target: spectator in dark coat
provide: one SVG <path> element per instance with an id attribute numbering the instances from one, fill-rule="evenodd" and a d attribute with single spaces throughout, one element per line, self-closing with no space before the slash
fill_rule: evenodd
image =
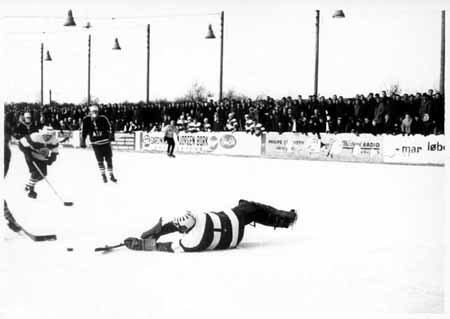
<path id="1" fill-rule="evenodd" d="M 332 133 L 336 134 L 341 133 L 345 133 L 346 127 L 343 121 L 342 117 L 338 117 L 336 123 L 336 124 L 334 128 L 334 132 Z"/>
<path id="2" fill-rule="evenodd" d="M 369 120 L 371 120 L 375 111 L 375 109 L 378 103 L 377 102 L 374 97 L 373 93 L 369 93 L 366 104 L 367 106 L 367 112 Z"/>
<path id="3" fill-rule="evenodd" d="M 422 128 L 423 129 L 422 134 L 426 136 L 432 134 L 436 134 L 436 127 L 435 125 L 431 120 L 428 114 L 426 112 L 423 117 Z"/>
<path id="4" fill-rule="evenodd" d="M 411 125 L 411 134 L 423 134 L 423 124 L 421 120 L 417 114 L 416 116 L 415 114 L 414 119 Z"/>
<path id="5" fill-rule="evenodd" d="M 432 101 L 430 97 L 426 94 L 425 93 L 422 97 L 419 110 L 419 115 L 422 120 L 424 116 L 426 114 L 430 115 L 431 113 L 432 115 Z"/>
<path id="6" fill-rule="evenodd" d="M 444 104 L 444 100 L 440 94 L 441 93 L 437 93 L 433 95 L 432 106 L 432 111 L 431 118 L 436 124 L 436 130 L 437 134 L 444 134 L 444 121 L 445 117 L 444 112 L 445 109 Z"/>
<path id="7" fill-rule="evenodd" d="M 382 133 L 382 131 L 380 127 L 380 123 L 377 123 L 375 119 L 373 119 L 371 123 L 370 131 L 369 133 L 374 135 L 378 135 L 378 134 Z"/>
<path id="8" fill-rule="evenodd" d="M 387 112 L 384 116 L 384 120 L 381 125 L 380 127 L 382 132 L 386 134 L 392 134 L 394 130 L 394 123 L 389 114 Z"/>
<path id="9" fill-rule="evenodd" d="M 215 132 L 219 131 L 223 131 L 224 127 L 221 122 L 219 116 L 220 115 L 216 112 L 214 115 L 214 117 L 212 125 L 212 131 L 216 131 Z"/>
<path id="10" fill-rule="evenodd" d="M 376 106 L 374 110 L 373 116 L 373 120 L 375 121 L 377 125 L 381 123 L 382 123 L 385 111 L 385 104 L 381 98 L 376 98 Z"/>
<path id="11" fill-rule="evenodd" d="M 340 96 L 339 99 L 335 100 L 336 116 L 342 118 L 342 120 L 346 118 L 347 112 L 347 108 L 345 104 L 345 102 L 342 96 Z"/>

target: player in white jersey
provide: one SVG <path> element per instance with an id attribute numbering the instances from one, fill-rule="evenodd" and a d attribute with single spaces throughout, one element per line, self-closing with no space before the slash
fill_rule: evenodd
<path id="1" fill-rule="evenodd" d="M 36 198 L 37 194 L 34 188 L 35 184 L 44 178 L 47 174 L 47 167 L 53 163 L 56 159 L 58 154 L 58 142 L 55 131 L 50 126 L 44 126 L 39 132 L 35 132 L 20 139 L 19 144 L 19 148 L 23 153 L 31 175 L 29 180 L 25 188 L 30 198 Z"/>
<path id="2" fill-rule="evenodd" d="M 175 125 L 175 121 L 171 120 L 169 125 L 168 125 L 163 129 L 164 137 L 164 141 L 167 142 L 168 146 L 167 151 L 167 155 L 170 157 L 175 157 L 175 155 L 173 154 L 175 146 L 175 142 L 174 137 L 175 134 L 178 134 L 178 129 Z"/>
<path id="3" fill-rule="evenodd" d="M 177 252 L 195 252 L 207 250 L 215 250 L 233 248 L 237 247 L 243 238 L 245 226 L 252 223 L 257 223 L 268 226 L 275 227 L 288 228 L 294 224 L 297 218 L 297 213 L 295 210 L 287 211 L 279 210 L 273 207 L 259 203 L 244 200 L 240 200 L 238 205 L 232 209 L 219 212 L 213 212 L 194 214 L 190 212 L 181 217 L 176 218 L 169 222 L 163 224 L 161 218 L 155 226 L 141 235 L 141 239 L 131 237 L 126 239 L 124 243 L 129 249 L 136 250 L 154 251 Z M 183 235 L 179 240 L 171 242 L 162 242 L 158 241 L 160 237 L 174 232 L 178 232 Z"/>

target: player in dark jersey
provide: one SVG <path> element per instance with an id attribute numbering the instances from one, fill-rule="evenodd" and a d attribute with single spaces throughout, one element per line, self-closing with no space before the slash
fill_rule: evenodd
<path id="1" fill-rule="evenodd" d="M 43 179 L 43 176 L 47 176 L 47 167 L 53 163 L 56 159 L 58 154 L 58 142 L 55 131 L 50 126 L 45 126 L 38 132 L 36 132 L 21 138 L 19 142 L 19 148 L 23 153 L 31 175 L 29 180 L 24 189 L 27 191 L 30 198 L 36 198 L 37 194 L 34 188 L 35 184 Z"/>
<path id="2" fill-rule="evenodd" d="M 279 210 L 273 207 L 259 203 L 244 200 L 240 200 L 238 206 L 227 211 L 202 213 L 195 215 L 189 212 L 185 215 L 163 225 L 161 218 L 155 226 L 141 235 L 141 239 L 131 237 L 126 239 L 124 243 L 129 249 L 136 250 L 176 252 L 195 252 L 207 250 L 216 250 L 236 247 L 242 241 L 245 226 L 252 223 L 258 223 L 266 226 L 287 228 L 293 225 L 297 219 L 297 213 L 295 210 L 287 211 Z M 182 233 L 183 237 L 178 241 L 168 242 L 158 242 L 159 237 L 176 232 Z"/>
<path id="3" fill-rule="evenodd" d="M 23 115 L 23 121 L 19 121 L 19 122 L 15 128 L 14 127 L 13 135 L 15 139 L 19 140 L 23 137 L 32 133 L 37 132 L 39 131 L 39 127 L 35 126 L 32 122 L 32 118 L 31 113 L 27 112 L 26 111 Z"/>
<path id="4" fill-rule="evenodd" d="M 11 152 L 9 146 L 12 131 L 9 124 L 9 120 L 5 119 L 4 134 L 4 179 L 8 173 L 11 156 Z M 17 232 L 22 229 L 17 225 L 16 221 L 8 207 L 6 200 L 4 200 L 4 217 L 8 223 L 7 224 L 12 231 Z"/>
<path id="5" fill-rule="evenodd" d="M 106 164 L 110 179 L 113 182 L 117 182 L 117 180 L 113 173 L 112 152 L 111 141 L 114 141 L 114 136 L 111 125 L 107 117 L 99 114 L 99 107 L 93 104 L 90 108 L 90 114 L 83 119 L 81 130 L 81 138 L 80 145 L 82 148 L 86 148 L 86 138 L 89 136 L 98 164 L 102 178 L 104 183 L 107 183 L 107 178 L 105 172 L 105 166 L 104 161 Z"/>

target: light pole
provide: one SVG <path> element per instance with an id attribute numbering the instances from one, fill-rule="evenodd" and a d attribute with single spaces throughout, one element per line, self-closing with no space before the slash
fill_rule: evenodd
<path id="1" fill-rule="evenodd" d="M 224 11 L 221 11 L 221 21 L 220 50 L 220 69 L 219 90 L 219 102 L 223 101 L 222 100 L 223 92 L 223 60 L 224 40 Z M 215 36 L 213 32 L 212 27 L 213 26 L 209 25 L 208 33 L 207 34 L 206 39 L 215 39 Z"/>
<path id="2" fill-rule="evenodd" d="M 440 68 L 440 92 L 443 97 L 445 93 L 445 10 L 442 10 L 441 15 L 441 37 Z"/>
<path id="3" fill-rule="evenodd" d="M 316 29 L 316 37 L 315 58 L 315 66 L 314 87 L 314 94 L 317 98 L 318 90 L 318 83 L 319 63 L 319 38 L 320 18 L 320 10 L 316 10 L 316 25 L 315 23 Z M 341 10 L 336 10 L 332 17 L 335 18 L 344 18 L 345 16 L 344 12 Z"/>
<path id="4" fill-rule="evenodd" d="M 149 104 L 149 85 L 150 77 L 149 79 L 150 60 L 150 24 L 148 24 L 147 27 L 147 63 L 146 82 L 146 105 L 148 108 Z"/>
<path id="5" fill-rule="evenodd" d="M 87 91 L 88 89 L 87 96 L 87 105 L 90 106 L 91 100 L 91 34 L 89 34 L 88 37 L 88 68 Z M 69 9 L 67 18 L 65 24 L 64 22 L 64 26 L 69 27 L 77 26 L 76 25 L 72 12 L 73 11 Z M 121 50 L 121 48 L 117 38 L 115 38 L 114 44 L 112 49 L 115 50 Z M 93 26 L 88 21 L 84 27 L 84 28 L 89 29 Z"/>
<path id="6" fill-rule="evenodd" d="M 44 104 L 44 92 L 43 94 L 44 86 L 44 45 L 42 41 L 41 43 L 40 54 L 41 74 L 41 81 L 40 96 L 41 108 Z M 49 51 L 47 51 L 45 61 L 52 61 Z"/>
<path id="7" fill-rule="evenodd" d="M 90 91 L 91 73 L 91 34 L 89 34 L 88 39 L 88 83 L 87 104 L 88 108 L 90 105 L 90 100 L 91 96 Z"/>

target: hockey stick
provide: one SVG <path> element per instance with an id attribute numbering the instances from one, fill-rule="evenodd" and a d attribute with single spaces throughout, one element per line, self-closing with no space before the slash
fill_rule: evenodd
<path id="1" fill-rule="evenodd" d="M 25 230 L 23 227 L 19 226 L 24 233 L 31 239 L 34 241 L 40 242 L 41 241 L 52 241 L 57 239 L 57 236 L 52 234 L 53 235 L 34 235 Z M 17 222 L 16 225 L 18 225 Z"/>
<path id="2" fill-rule="evenodd" d="M 65 206 L 73 206 L 73 202 L 68 202 L 64 201 L 61 197 L 56 191 L 49 181 L 48 180 L 44 175 L 35 162 L 33 160 L 33 164 L 38 171 L 41 177 L 46 181 L 49 186 L 64 205 Z"/>
<path id="3" fill-rule="evenodd" d="M 28 237 L 34 241 L 42 241 L 55 240 L 57 239 L 56 235 L 34 235 L 28 232 L 19 224 L 18 223 L 12 215 L 6 203 L 6 201 L 4 201 L 4 216 L 7 222 L 8 222 L 8 226 L 12 231 L 17 232 L 23 231 Z"/>
<path id="4" fill-rule="evenodd" d="M 60 140 L 58 140 L 58 143 L 62 143 L 65 142 L 70 139 L 70 136 L 66 136 L 68 137 L 65 137 Z"/>
<path id="5" fill-rule="evenodd" d="M 125 243 L 120 243 L 122 244 L 113 245 L 115 246 L 110 246 L 106 245 L 105 247 L 101 247 L 95 248 L 95 252 L 100 252 L 98 251 L 104 252 L 108 252 L 115 248 L 117 248 L 125 245 Z"/>

